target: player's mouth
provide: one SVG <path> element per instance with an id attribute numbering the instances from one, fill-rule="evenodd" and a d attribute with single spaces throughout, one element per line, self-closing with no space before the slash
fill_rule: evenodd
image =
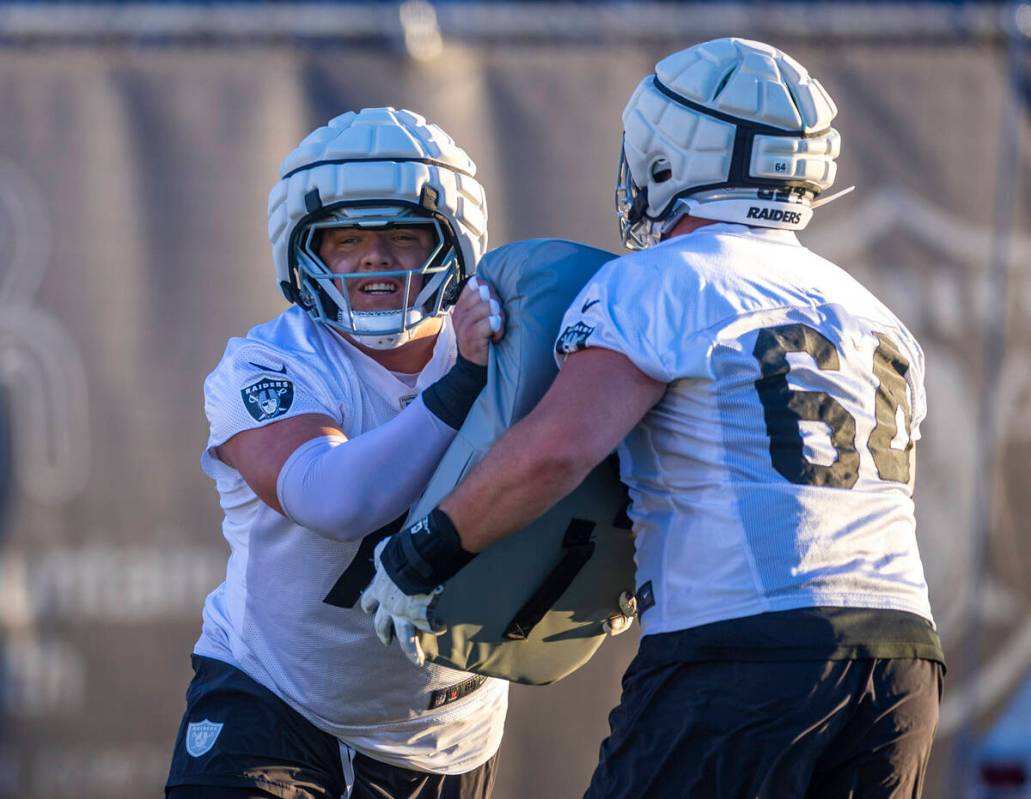
<path id="1" fill-rule="evenodd" d="M 401 290 L 401 286 L 399 282 L 391 280 L 376 280 L 363 282 L 358 286 L 358 290 L 362 295 L 373 297 L 394 295 Z"/>

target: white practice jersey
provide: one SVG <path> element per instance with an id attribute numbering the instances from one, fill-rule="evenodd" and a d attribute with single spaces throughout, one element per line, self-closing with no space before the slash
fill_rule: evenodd
<path id="1" fill-rule="evenodd" d="M 196 653 L 232 664 L 275 693 L 317 727 L 374 759 L 411 769 L 436 773 L 463 773 L 487 761 L 499 748 L 507 705 L 507 683 L 431 665 L 422 669 L 407 661 L 398 646 L 384 647 L 376 637 L 372 620 L 355 603 L 360 585 L 346 587 L 351 597 L 338 606 L 325 601 L 332 590 L 337 597 L 362 542 L 332 540 L 297 525 L 262 502 L 235 470 L 213 456 L 212 450 L 239 432 L 293 416 L 314 413 L 331 416 L 350 439 L 392 420 L 420 391 L 448 371 L 456 356 L 455 335 L 448 319 L 438 339 L 432 358 L 412 388 L 357 349 L 295 307 L 239 338 L 231 339 L 220 363 L 205 382 L 205 403 L 211 431 L 201 466 L 215 480 L 225 517 L 222 529 L 231 549 L 225 582 L 207 597 Z"/>
<path id="2" fill-rule="evenodd" d="M 914 446 L 926 409 L 923 354 L 916 340 L 881 302 L 838 267 L 801 246 L 793 232 L 715 223 L 610 262 L 599 271 L 566 313 L 556 350 L 560 354 L 597 346 L 620 352 L 651 378 L 670 384 L 665 395 L 619 446 L 622 475 L 631 492 L 640 600 L 647 609 L 641 617 L 644 634 L 667 632 L 767 612 L 819 606 L 890 609 L 911 612 L 933 622 L 916 538 L 913 500 Z"/>

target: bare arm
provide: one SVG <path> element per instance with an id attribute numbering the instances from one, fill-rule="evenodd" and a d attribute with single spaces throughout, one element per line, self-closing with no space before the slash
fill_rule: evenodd
<path id="1" fill-rule="evenodd" d="M 333 419 L 327 415 L 315 414 L 304 414 L 238 433 L 216 448 L 215 453 L 220 460 L 237 470 L 260 500 L 278 512 L 283 513 L 277 494 L 277 480 L 282 467 L 293 452 L 302 444 L 317 437 L 330 436 L 346 438 Z"/>
<path id="2" fill-rule="evenodd" d="M 548 392 L 532 412 L 507 432 L 469 476 L 439 505 L 458 529 L 463 550 L 477 552 L 536 518 L 572 490 L 606 457 L 663 395 L 667 385 L 649 378 L 621 353 L 593 347 L 570 355 Z"/>
<path id="3" fill-rule="evenodd" d="M 385 645 L 396 636 L 407 656 L 420 666 L 424 661 L 416 630 L 439 632 L 443 629 L 429 620 L 434 588 L 450 578 L 484 548 L 536 518 L 573 489 L 607 455 L 663 396 L 667 384 L 650 379 L 622 354 L 596 347 L 570 355 L 555 382 L 535 409 L 503 437 L 463 483 L 436 508 L 412 526 L 381 542 L 375 552 L 376 575 L 362 594 L 361 609 L 375 616 L 374 627 Z"/>

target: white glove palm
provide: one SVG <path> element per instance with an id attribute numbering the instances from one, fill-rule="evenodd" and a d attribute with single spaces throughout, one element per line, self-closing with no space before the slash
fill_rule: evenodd
<path id="1" fill-rule="evenodd" d="M 420 667 L 425 664 L 425 656 L 419 643 L 418 631 L 440 634 L 444 629 L 434 629 L 428 618 L 429 608 L 437 593 L 407 595 L 397 586 L 382 567 L 381 554 L 389 538 L 378 543 L 374 553 L 375 575 L 361 595 L 360 608 L 368 614 L 374 614 L 374 626 L 378 637 L 384 645 L 389 645 L 395 637 L 407 658 Z"/>

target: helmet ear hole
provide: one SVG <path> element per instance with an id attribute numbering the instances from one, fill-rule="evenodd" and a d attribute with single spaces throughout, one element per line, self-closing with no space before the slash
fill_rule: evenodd
<path id="1" fill-rule="evenodd" d="M 664 183 L 672 178 L 672 171 L 670 163 L 666 158 L 659 158 L 652 163 L 650 170 L 652 180 L 657 183 Z"/>

